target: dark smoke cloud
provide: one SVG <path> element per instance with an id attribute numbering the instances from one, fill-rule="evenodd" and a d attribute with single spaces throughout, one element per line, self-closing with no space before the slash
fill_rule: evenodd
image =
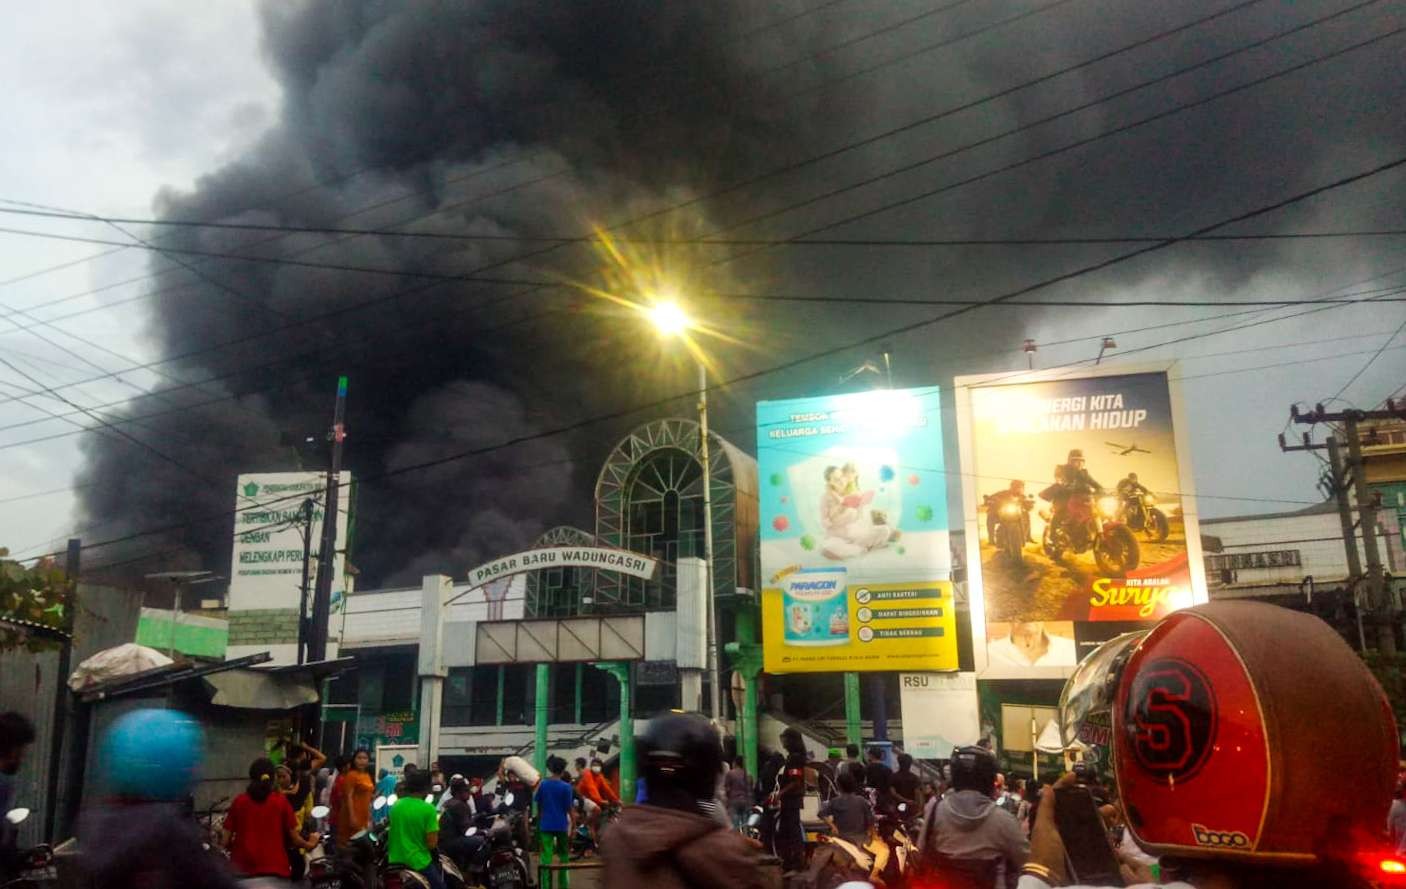
<path id="1" fill-rule="evenodd" d="M 170 218 L 389 228 L 438 210 L 422 227 L 479 234 L 552 235 L 655 210 L 1045 73 L 1220 8 L 1211 3 L 1150 5 L 1078 0 L 954 46 L 853 78 L 850 73 L 1014 14 L 1013 6 L 979 1 L 813 59 L 811 53 L 932 7 L 850 1 L 750 37 L 748 32 L 805 11 L 801 3 L 508 2 L 383 4 L 331 1 L 265 6 L 265 56 L 285 90 L 281 121 L 246 155 L 203 178 L 192 193 L 162 192 L 157 209 Z M 88 519 L 125 532 L 227 510 L 235 472 L 297 467 L 279 434 L 325 429 L 336 373 L 351 375 L 349 463 L 366 477 L 686 390 L 691 372 L 661 352 L 638 322 L 578 294 L 469 283 L 436 286 L 391 299 L 416 280 L 280 266 L 211 261 L 201 266 L 238 296 L 201 280 L 151 299 L 152 335 L 165 355 L 205 350 L 172 365 L 182 377 L 221 382 L 171 396 L 186 404 L 227 389 L 241 400 L 152 420 L 132 432 L 175 453 L 194 474 L 110 438 L 90 438 L 83 481 L 103 481 L 82 502 Z M 1009 174 L 827 233 L 870 238 L 1143 235 L 1187 230 L 1386 158 L 1406 144 L 1399 108 L 1406 79 L 1399 43 L 1388 42 L 1345 59 Z M 365 584 L 411 580 L 425 570 L 460 572 L 472 560 L 521 545 L 554 523 L 592 524 L 591 485 L 608 447 L 644 414 L 360 490 L 356 561 Z M 696 236 L 1051 113 L 1339 8 L 1326 3 L 1265 1 L 1194 33 L 638 227 L 637 236 Z M 986 297 L 1119 252 L 1112 247 L 954 250 L 769 250 L 726 264 L 722 247 L 660 248 L 648 255 L 721 291 L 810 293 L 830 297 Z M 737 236 L 786 236 L 1059 146 L 1393 26 L 1384 3 L 1231 62 L 776 219 L 734 229 Z M 1335 268 L 1374 268 L 1379 247 L 1292 244 L 1183 247 L 1062 288 L 1060 296 L 1240 296 L 1262 286 L 1329 281 Z M 1023 336 L 1098 334 L 1147 320 L 1124 312 L 979 312 L 892 342 L 899 385 L 1016 366 Z M 934 314 L 921 308 L 872 309 L 694 299 L 697 310 L 743 342 L 714 348 L 724 379 Z M 533 244 L 296 236 L 270 243 L 247 233 L 180 230 L 172 245 L 278 256 L 308 249 L 307 260 L 439 273 L 464 273 L 535 248 Z M 744 446 L 753 399 L 825 390 L 866 355 L 839 351 L 823 360 L 720 393 L 715 424 Z M 161 546 L 215 567 L 227 556 L 229 525 L 216 522 L 133 544 L 126 556 Z M 575 246 L 493 269 L 503 277 L 595 279 L 600 256 Z M 1255 223 L 1256 230 L 1370 222 L 1393 205 L 1376 201 L 1355 216 L 1322 204 Z"/>

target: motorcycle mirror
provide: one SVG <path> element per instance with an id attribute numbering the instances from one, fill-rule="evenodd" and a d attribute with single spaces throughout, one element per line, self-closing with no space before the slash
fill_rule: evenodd
<path id="1" fill-rule="evenodd" d="M 27 808 L 16 808 L 8 811 L 5 817 L 6 821 L 12 825 L 18 825 L 23 822 L 29 817 L 31 810 Z"/>
<path id="2" fill-rule="evenodd" d="M 378 796 L 373 802 L 373 809 L 379 810 L 386 806 L 388 802 L 387 796 Z"/>
<path id="3" fill-rule="evenodd" d="M 511 792 L 509 792 L 504 795 L 503 800 L 504 804 L 510 807 L 513 805 L 515 798 L 514 794 Z"/>
<path id="4" fill-rule="evenodd" d="M 326 818 L 330 813 L 330 808 L 324 805 L 320 805 L 312 808 L 310 812 L 313 818 L 318 819 Z M 383 805 L 384 801 L 380 800 L 381 805 Z"/>

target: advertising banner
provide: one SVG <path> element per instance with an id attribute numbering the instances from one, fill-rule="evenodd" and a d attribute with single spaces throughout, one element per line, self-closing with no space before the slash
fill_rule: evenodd
<path id="1" fill-rule="evenodd" d="M 234 658 L 257 652 L 269 651 L 275 664 L 295 663 L 306 526 L 303 502 L 313 501 L 308 587 L 315 590 L 320 537 L 324 518 L 325 474 L 314 472 L 240 474 L 237 479 L 236 508 L 228 594 L 229 641 L 225 657 Z M 345 471 L 341 477 L 342 507 L 338 510 L 330 609 L 336 614 L 345 603 L 347 582 L 343 569 L 347 540 L 351 474 Z"/>
<path id="2" fill-rule="evenodd" d="M 905 673 L 900 676 L 900 689 L 905 751 L 920 759 L 950 759 L 953 748 L 976 743 L 981 736 L 976 678 L 974 673 Z"/>
<path id="3" fill-rule="evenodd" d="M 986 675 L 1011 676 L 1039 673 L 1035 668 L 1070 668 L 1103 641 L 1194 603 L 1192 554 L 1199 557 L 1199 544 L 1189 551 L 1188 538 L 1196 540 L 1194 511 L 1185 510 L 1181 492 L 1187 490 L 1178 460 L 1172 398 L 1165 372 L 1047 378 L 1034 382 L 960 380 L 964 501 L 976 517 L 974 536 L 968 524 L 968 550 L 972 573 L 978 575 L 984 608 Z"/>
<path id="4" fill-rule="evenodd" d="M 763 634 L 765 670 L 776 673 L 902 670 L 956 670 L 957 655 L 938 388 L 926 387 L 758 403 L 757 409 L 760 492 Z"/>

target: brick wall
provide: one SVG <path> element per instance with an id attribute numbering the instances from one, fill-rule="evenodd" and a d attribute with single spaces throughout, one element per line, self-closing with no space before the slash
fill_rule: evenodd
<path id="1" fill-rule="evenodd" d="M 287 643 L 295 643 L 297 639 L 297 609 L 255 609 L 229 612 L 229 646 L 254 646 Z"/>

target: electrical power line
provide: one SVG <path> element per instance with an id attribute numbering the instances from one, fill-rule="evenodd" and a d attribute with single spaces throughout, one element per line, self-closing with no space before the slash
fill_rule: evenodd
<path id="1" fill-rule="evenodd" d="M 282 327 L 276 327 L 272 330 L 258 335 L 264 336 L 294 327 L 300 326 L 318 320 L 322 320 L 333 315 L 341 314 L 345 312 L 359 310 L 385 301 L 389 299 L 398 299 L 405 296 L 424 291 L 441 282 L 438 280 L 431 280 L 425 285 L 420 285 L 406 290 L 375 298 L 347 307 L 319 316 L 315 316 L 310 319 L 302 319 Z M 464 280 L 487 271 L 528 258 L 540 256 L 553 251 L 562 245 L 552 245 L 554 246 L 524 254 L 504 260 L 494 262 L 459 276 L 450 276 L 448 280 Z M 194 355 L 216 350 L 227 347 L 252 338 L 254 337 L 245 337 L 223 343 L 206 349 L 197 350 L 193 353 L 185 353 L 165 359 L 159 362 L 157 362 L 134 366 L 133 370 L 140 369 L 145 369 L 158 363 L 164 363 L 167 361 L 190 357 Z M 627 222 L 619 224 L 607 230 L 613 230 L 639 222 L 641 217 Z M 671 210 L 684 205 L 674 205 L 674 207 L 668 208 L 662 211 L 658 211 L 641 218 L 649 218 L 649 216 L 658 215 L 662 212 L 670 212 Z M 1310 27 L 1322 23 L 1325 19 L 1324 18 L 1292 30 L 1301 30 L 1306 27 Z M 1262 80 L 1243 85 L 1236 89 L 1242 89 L 1257 82 L 1262 82 Z M 1272 79 L 1272 77 L 1280 76 L 1287 72 L 1280 72 L 1266 79 Z M 509 294 L 508 298 L 514 298 L 520 295 L 520 293 Z M 1270 39 L 1275 39 L 1291 32 L 1284 32 Z M 854 221 L 851 219 L 839 223 L 835 223 L 827 227 L 833 227 L 834 225 L 843 224 L 843 222 Z M 1361 5 L 1369 5 L 1374 2 L 1379 2 L 1379 0 L 1369 0 L 1369 2 Z M 992 173 L 984 174 L 983 178 L 987 176 L 994 175 L 994 172 L 1002 172 L 1000 171 L 995 171 Z M 499 300 L 489 306 L 500 304 L 503 300 Z M 1173 112 L 1185 109 L 1172 109 L 1172 112 L 1164 112 L 1164 114 Z M 730 261 L 739 257 L 734 257 L 724 261 Z M 1191 107 L 1201 103 L 1193 103 L 1192 106 L 1184 106 Z M 1206 63 L 1198 63 L 1198 67 Z M 1071 146 L 1067 146 L 1063 150 L 1067 150 Z M 986 100 L 979 100 L 977 104 L 981 102 Z M 1180 29 L 1173 29 L 1174 32 Z M 1209 100 L 1203 99 L 1202 102 Z M 1316 61 L 1321 61 L 1324 59 L 1320 59 Z M 1330 15 L 1328 18 L 1334 17 Z M 531 286 L 539 286 L 535 284 Z M 1356 9 L 1356 6 L 1351 9 Z M 1040 158 L 1035 158 L 1034 161 Z M 1074 67 L 1081 67 L 1082 65 Z"/>
<path id="2" fill-rule="evenodd" d="M 554 437 L 604 422 L 622 418 L 695 395 L 697 390 L 589 417 L 545 431 L 520 435 L 492 445 L 476 447 L 442 457 L 402 466 L 360 479 L 358 484 L 365 485 L 517 446 L 533 441 Z M 705 391 L 717 390 L 793 368 L 825 357 L 939 323 L 966 312 L 970 308 L 962 308 L 928 319 L 759 370 L 744 374 L 727 381 L 707 384 Z M 1335 189 L 1344 187 L 1406 164 L 1405 156 L 1375 167 L 1353 174 L 1199 228 L 1189 234 L 1203 234 L 1279 210 Z M 1160 244 L 1142 248 L 993 297 L 988 302 L 995 303 L 1054 285 L 1180 243 L 1176 238 Z M 135 532 L 115 538 L 84 545 L 84 549 L 105 547 L 152 535 L 190 527 L 201 522 L 224 518 L 242 511 L 237 509 L 232 512 L 226 511 L 201 519 Z M 1338 303 L 1309 311 L 1321 311 L 1346 305 Z"/>
<path id="3" fill-rule="evenodd" d="M 208 222 L 39 211 L 0 206 L 0 214 L 19 215 L 84 222 L 275 233 L 285 236 L 304 234 L 463 242 L 543 243 L 569 245 L 591 244 L 599 240 L 596 234 L 565 235 L 488 234 L 269 224 Z M 660 246 L 743 246 L 901 248 L 1093 246 L 1156 242 L 1167 235 L 1113 235 L 1109 236 L 896 239 L 886 238 L 725 238 L 707 237 L 611 238 L 615 243 Z M 399 269 L 292 261 L 280 257 L 135 244 L 41 230 L 0 228 L 0 233 L 57 240 L 115 246 L 119 249 L 140 248 L 150 251 L 247 262 L 291 265 L 374 274 L 416 274 Z M 1238 243 L 1250 241 L 1323 240 L 1406 236 L 1406 228 L 1374 228 L 1331 231 L 1259 232 L 1202 236 L 1196 241 Z M 508 283 L 540 284 L 544 282 L 514 281 Z M 1 198 L 4 203 L 19 203 Z"/>

